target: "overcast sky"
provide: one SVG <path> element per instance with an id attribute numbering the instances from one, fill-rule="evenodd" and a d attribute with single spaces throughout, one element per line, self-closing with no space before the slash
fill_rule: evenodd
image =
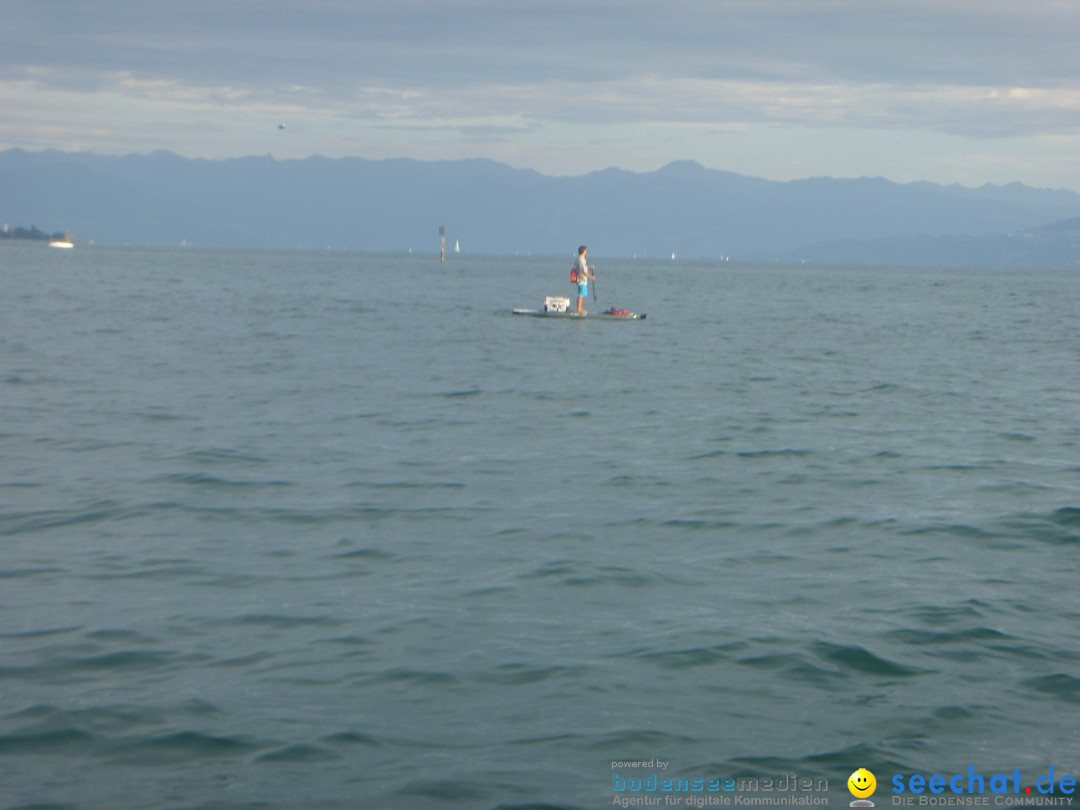
<path id="1" fill-rule="evenodd" d="M 775 179 L 861 175 L 973 185 L 1013 182 L 1080 191 L 1080 0 L 148 0 L 6 0 L 0 6 L 0 146 L 122 154 L 167 149 L 189 157 L 349 155 L 368 158 L 409 157 L 426 160 L 483 157 L 553 175 L 579 174 L 612 166 L 644 172 L 686 158 L 709 167 Z"/>

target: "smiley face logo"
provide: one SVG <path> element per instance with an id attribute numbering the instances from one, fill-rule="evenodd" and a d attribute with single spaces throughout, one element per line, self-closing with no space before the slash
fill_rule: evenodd
<path id="1" fill-rule="evenodd" d="M 848 780 L 848 787 L 851 794 L 858 798 L 865 798 L 871 796 L 876 789 L 876 778 L 872 773 L 864 768 L 860 768 L 852 773 Z"/>

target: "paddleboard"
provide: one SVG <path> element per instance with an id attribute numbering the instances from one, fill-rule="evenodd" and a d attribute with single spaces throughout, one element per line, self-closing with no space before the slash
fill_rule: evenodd
<path id="1" fill-rule="evenodd" d="M 646 313 L 639 314 L 630 312 L 624 315 L 620 315 L 608 313 L 590 313 L 582 315 L 570 310 L 564 312 L 552 311 L 547 311 L 540 309 L 515 308 L 512 314 L 546 318 L 569 319 L 608 320 L 646 320 Z"/>

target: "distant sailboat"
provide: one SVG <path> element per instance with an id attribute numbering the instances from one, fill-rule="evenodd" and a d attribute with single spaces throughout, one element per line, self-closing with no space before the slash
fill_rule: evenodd
<path id="1" fill-rule="evenodd" d="M 65 232 L 64 236 L 61 238 L 54 239 L 49 242 L 49 246 L 52 247 L 66 249 L 72 249 L 74 246 L 74 237 L 69 233 Z"/>
<path id="2" fill-rule="evenodd" d="M 456 254 L 460 252 L 460 247 L 459 240 L 455 240 L 455 246 L 454 250 Z"/>

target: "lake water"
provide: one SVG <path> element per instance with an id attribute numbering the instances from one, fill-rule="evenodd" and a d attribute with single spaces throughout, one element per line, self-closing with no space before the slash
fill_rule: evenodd
<path id="1" fill-rule="evenodd" d="M 1077 273 L 757 266 L 595 258 L 598 310 L 612 306 L 648 312 L 646 322 L 550 321 L 512 316 L 511 309 L 572 292 L 566 258 L 482 258 L 85 247 L 64 251 L 26 243 L 0 245 L 0 798 L 4 808 L 602 808 L 632 796 L 633 778 L 751 779 L 757 798 L 777 797 L 788 774 L 813 783 L 818 804 L 848 806 L 847 776 L 861 766 L 877 774 L 877 807 L 889 806 L 894 774 L 1021 773 L 1027 786 L 1045 773 L 1080 775 L 1080 277 Z M 669 807 L 712 797 L 686 790 L 663 796 Z"/>

